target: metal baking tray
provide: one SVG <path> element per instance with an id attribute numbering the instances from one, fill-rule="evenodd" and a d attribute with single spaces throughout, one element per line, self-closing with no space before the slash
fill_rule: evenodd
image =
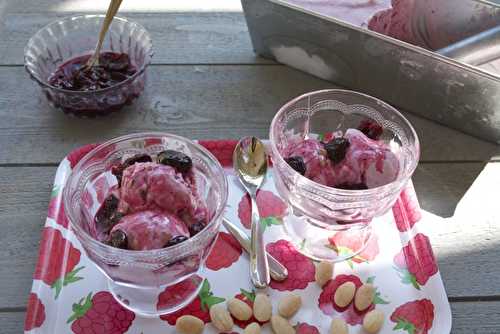
<path id="1" fill-rule="evenodd" d="M 419 115 L 464 132 L 500 144 L 500 75 L 444 56 L 436 52 L 412 45 L 336 18 L 330 17 L 278 0 L 241 0 L 255 52 L 264 57 L 272 59 L 342 86 L 376 96 L 402 109 Z M 492 1 L 478 0 L 481 5 L 491 7 L 492 16 L 500 17 L 500 7 Z"/>

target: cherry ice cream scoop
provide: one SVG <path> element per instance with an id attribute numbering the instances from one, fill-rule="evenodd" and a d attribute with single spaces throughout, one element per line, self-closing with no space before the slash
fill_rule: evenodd
<path id="1" fill-rule="evenodd" d="M 376 139 L 380 134 L 375 127 L 362 123 L 360 129 L 349 128 L 344 134 L 339 132 L 334 134 L 332 139 L 326 142 L 313 138 L 292 140 L 282 154 L 291 167 L 304 176 L 316 182 L 327 186 L 344 189 L 359 190 L 377 187 L 392 182 L 397 178 L 399 171 L 399 158 L 384 142 Z"/>
<path id="2" fill-rule="evenodd" d="M 128 158 L 118 166 L 114 166 L 111 171 L 119 183 L 110 189 L 110 193 L 95 216 L 93 229 L 95 237 L 99 240 L 115 247 L 133 250 L 147 250 L 168 247 L 186 240 L 201 231 L 208 222 L 208 212 L 205 202 L 198 194 L 196 180 L 192 167 L 191 158 L 182 152 L 166 150 L 153 157 L 141 154 Z"/>

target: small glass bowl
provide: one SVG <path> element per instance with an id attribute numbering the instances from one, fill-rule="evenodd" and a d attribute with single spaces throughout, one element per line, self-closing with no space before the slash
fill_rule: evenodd
<path id="1" fill-rule="evenodd" d="M 163 133 L 138 133 L 113 139 L 97 147 L 87 154 L 74 168 L 65 187 L 63 194 L 64 207 L 72 229 L 85 250 L 87 255 L 107 278 L 109 290 L 123 306 L 141 315 L 152 316 L 174 312 L 188 304 L 197 294 L 202 284 L 201 274 L 207 257 L 216 238 L 221 222 L 223 212 L 227 202 L 228 188 L 227 181 L 222 167 L 215 157 L 203 147 L 185 138 Z M 143 251 L 124 250 L 109 246 L 94 239 L 90 233 L 96 212 L 117 182 L 109 170 L 127 157 L 140 153 L 156 154 L 167 149 L 171 149 L 184 152 L 192 158 L 194 172 L 198 193 L 205 202 L 210 211 L 210 221 L 203 230 L 188 240 L 167 248 Z M 183 289 L 190 288 L 182 298 L 174 299 L 177 295 L 166 290 L 176 284 L 183 284 Z M 106 195 L 101 197 L 101 203 L 87 204 L 86 196 L 102 192 Z M 98 182 L 102 177 L 107 178 L 108 182 Z M 108 184 L 104 190 L 102 184 Z"/>
<path id="2" fill-rule="evenodd" d="M 371 232 L 370 224 L 373 218 L 384 214 L 391 208 L 416 168 L 419 158 L 419 141 L 413 128 L 406 118 L 393 107 L 371 96 L 347 90 L 323 90 L 305 94 L 294 99 L 283 106 L 274 117 L 270 130 L 270 139 L 275 175 L 274 179 L 278 191 L 290 206 L 292 213 L 285 221 L 285 230 L 300 251 L 312 258 L 319 260 L 342 261 L 354 256 L 363 250 L 370 238 Z M 396 180 L 382 186 L 365 190 L 344 190 L 326 186 L 315 182 L 301 175 L 288 165 L 281 154 L 290 140 L 302 140 L 308 138 L 319 138 L 323 135 L 338 131 L 344 132 L 350 128 L 357 128 L 361 121 L 369 119 L 377 123 L 384 129 L 381 139 L 399 158 L 400 169 Z M 349 252 L 341 251 L 331 244 L 337 233 L 342 233 L 350 238 L 356 238 L 355 246 Z"/>
<path id="3" fill-rule="evenodd" d="M 24 59 L 25 67 L 31 78 L 40 85 L 50 104 L 55 108 L 59 108 L 66 113 L 70 113 L 82 117 L 93 117 L 99 115 L 104 115 L 119 110 L 125 106 L 130 104 L 143 92 L 146 78 L 146 68 L 150 64 L 152 56 L 152 40 L 146 29 L 139 24 L 120 17 L 114 17 L 103 43 L 102 52 L 113 51 L 111 52 L 127 53 L 132 64 L 137 68 L 137 72 L 125 80 L 108 88 L 92 91 L 74 91 L 58 88 L 49 84 L 48 80 L 51 74 L 61 65 L 71 59 L 81 56 L 92 54 L 96 46 L 98 35 L 105 15 L 82 15 L 69 17 L 49 24 L 40 30 L 29 40 L 24 52 Z"/>

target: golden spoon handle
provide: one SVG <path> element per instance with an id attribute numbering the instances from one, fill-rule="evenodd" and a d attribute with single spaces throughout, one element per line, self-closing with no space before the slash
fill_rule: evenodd
<path id="1" fill-rule="evenodd" d="M 99 56 L 102 46 L 105 37 L 110 25 L 120 6 L 121 6 L 122 0 L 111 0 L 111 1 L 99 33 L 99 38 L 93 55 L 89 59 L 86 65 L 89 68 L 93 66 L 98 65 L 99 61 Z"/>

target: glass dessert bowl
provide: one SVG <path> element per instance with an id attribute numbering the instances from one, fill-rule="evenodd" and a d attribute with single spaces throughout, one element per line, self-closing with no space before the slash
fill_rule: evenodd
<path id="1" fill-rule="evenodd" d="M 140 133 L 113 139 L 93 149 L 77 164 L 69 178 L 63 194 L 64 205 L 71 227 L 89 258 L 107 278 L 109 290 L 123 306 L 139 314 L 153 316 L 174 312 L 188 304 L 197 294 L 202 287 L 204 264 L 217 236 L 227 199 L 227 183 L 222 167 L 213 155 L 201 146 L 185 138 L 163 133 Z M 186 293 L 180 296 L 170 292 L 176 284 L 181 284 Z"/>
<path id="2" fill-rule="evenodd" d="M 84 117 L 92 117 L 120 110 L 126 105 L 130 104 L 143 92 L 146 78 L 146 69 L 152 59 L 152 43 L 149 33 L 139 24 L 120 17 L 114 17 L 104 41 L 100 57 L 100 64 L 90 71 L 80 70 L 95 49 L 99 31 L 105 15 L 82 15 L 65 18 L 49 24 L 40 30 L 29 40 L 24 52 L 25 67 L 32 79 L 39 84 L 51 105 L 65 112 Z"/>
<path id="3" fill-rule="evenodd" d="M 364 94 L 345 90 L 322 90 L 300 96 L 284 105 L 274 117 L 270 130 L 270 138 L 276 188 L 291 208 L 291 213 L 284 221 L 285 231 L 299 251 L 316 260 L 341 261 L 354 257 L 365 248 L 371 238 L 371 223 L 373 218 L 383 215 L 392 207 L 416 168 L 419 157 L 419 142 L 413 127 L 396 109 L 377 99 Z M 348 251 L 335 245 L 337 240 L 349 238 L 351 246 Z"/>

